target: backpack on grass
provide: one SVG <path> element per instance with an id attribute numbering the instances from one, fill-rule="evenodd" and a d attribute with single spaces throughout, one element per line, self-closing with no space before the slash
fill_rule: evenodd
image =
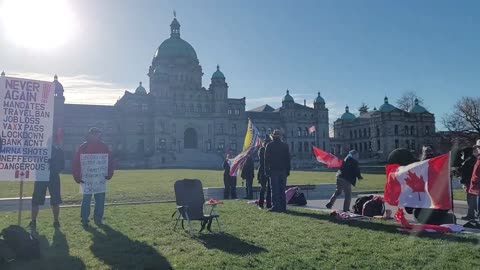
<path id="1" fill-rule="evenodd" d="M 8 263 L 14 260 L 15 257 L 12 250 L 10 249 L 4 240 L 0 239 L 0 266 L 4 264 Z"/>
<path id="2" fill-rule="evenodd" d="M 307 201 L 305 197 L 304 193 L 300 192 L 297 191 L 293 196 L 288 203 L 289 204 L 300 206 L 305 206 L 307 203 Z"/>
<path id="3" fill-rule="evenodd" d="M 363 206 L 366 202 L 371 200 L 375 196 L 371 195 L 369 196 L 364 196 L 357 198 L 353 207 L 354 213 L 357 214 L 362 215 L 363 213 Z"/>
<path id="4" fill-rule="evenodd" d="M 381 196 L 374 196 L 371 200 L 367 201 L 363 206 L 362 215 L 365 216 L 371 217 L 376 216 L 382 216 L 385 212 L 385 205 Z"/>
<path id="5" fill-rule="evenodd" d="M 16 225 L 11 225 L 1 231 L 0 235 L 3 236 L 4 242 L 8 248 L 12 251 L 15 256 L 15 259 L 20 259 L 27 260 L 36 258 L 40 257 L 40 245 L 38 239 L 21 227 Z"/>

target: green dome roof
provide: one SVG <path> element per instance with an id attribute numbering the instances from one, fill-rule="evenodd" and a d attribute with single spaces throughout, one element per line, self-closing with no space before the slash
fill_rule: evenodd
<path id="1" fill-rule="evenodd" d="M 321 97 L 320 92 L 318 92 L 318 96 L 314 99 L 314 104 L 317 103 L 325 103 L 325 100 Z"/>
<path id="2" fill-rule="evenodd" d="M 196 53 L 194 49 L 190 44 L 179 37 L 171 37 L 162 42 L 162 43 L 157 50 L 155 54 L 155 58 L 164 59 L 169 58 L 173 58 L 182 57 L 189 58 L 193 60 L 198 61 Z"/>
<path id="3" fill-rule="evenodd" d="M 218 64 L 217 66 L 217 70 L 213 73 L 212 78 L 213 79 L 221 79 L 225 80 L 225 78 L 224 74 L 220 71 L 219 66 Z"/>
<path id="4" fill-rule="evenodd" d="M 159 59 L 165 59 L 181 57 L 189 58 L 195 61 L 198 61 L 197 55 L 193 47 L 187 42 L 180 37 L 180 25 L 176 18 L 174 18 L 170 26 L 171 28 L 171 34 L 169 38 L 162 42 L 162 43 L 157 50 L 154 57 L 154 62 Z"/>
<path id="5" fill-rule="evenodd" d="M 139 82 L 139 86 L 136 88 L 135 93 L 136 94 L 141 95 L 145 95 L 147 94 L 146 89 L 142 86 L 142 82 Z"/>
<path id="6" fill-rule="evenodd" d="M 412 113 L 428 113 L 428 111 L 423 106 L 419 105 L 419 100 L 417 99 L 415 99 L 415 105 L 411 108 L 409 112 Z"/>
<path id="7" fill-rule="evenodd" d="M 290 96 L 289 91 L 288 89 L 286 92 L 286 94 L 283 99 L 282 102 L 294 102 L 294 100 L 292 96 Z"/>
<path id="8" fill-rule="evenodd" d="M 349 112 L 349 106 L 346 106 L 345 108 L 345 112 L 346 113 L 342 114 L 341 119 L 344 120 L 354 120 L 356 119 L 355 115 Z"/>
<path id="9" fill-rule="evenodd" d="M 378 111 L 383 112 L 390 112 L 396 110 L 394 109 L 398 109 L 396 107 L 390 104 L 389 105 L 388 98 L 389 97 L 385 97 L 384 100 L 384 104 L 383 104 L 379 107 Z"/>

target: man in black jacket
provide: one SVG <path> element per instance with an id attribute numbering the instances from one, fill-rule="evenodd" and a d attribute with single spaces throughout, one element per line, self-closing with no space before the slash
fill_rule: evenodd
<path id="1" fill-rule="evenodd" d="M 363 179 L 361 175 L 359 165 L 357 160 L 358 158 L 358 152 L 355 150 L 351 150 L 345 159 L 337 174 L 336 187 L 336 191 L 332 195 L 329 202 L 326 206 L 329 209 L 331 209 L 337 198 L 343 191 L 345 197 L 344 202 L 343 211 L 350 211 L 351 198 L 352 194 L 352 185 L 355 186 L 357 179 Z"/>
<path id="2" fill-rule="evenodd" d="M 282 142 L 280 130 L 274 130 L 271 136 L 273 140 L 267 146 L 265 152 L 265 170 L 267 175 L 271 177 L 272 193 L 272 207 L 268 210 L 276 212 L 282 212 L 286 211 L 286 202 L 285 193 L 287 178 L 289 176 L 291 167 L 290 161 L 291 161 L 288 145 Z"/>
<path id="3" fill-rule="evenodd" d="M 461 150 L 461 156 L 462 162 L 456 170 L 461 177 L 460 182 L 463 186 L 464 189 L 467 194 L 467 202 L 468 208 L 467 215 L 460 219 L 466 220 L 475 219 L 476 214 L 479 211 L 477 203 L 477 196 L 469 193 L 470 182 L 472 175 L 476 159 L 473 155 L 473 147 L 468 147 Z"/>
<path id="4" fill-rule="evenodd" d="M 223 165 L 224 171 L 224 178 L 223 176 L 224 184 L 224 199 L 233 199 L 237 199 L 236 192 L 237 174 L 236 170 L 233 176 L 230 176 L 230 170 L 231 162 L 232 162 L 230 153 L 227 153 L 226 158 L 224 161 Z"/>
<path id="5" fill-rule="evenodd" d="M 253 199 L 253 188 L 254 168 L 254 162 L 252 157 L 248 156 L 243 166 L 241 174 L 241 178 L 245 180 L 246 186 L 246 195 L 245 199 Z"/>
<path id="6" fill-rule="evenodd" d="M 266 202 L 266 207 L 271 209 L 271 183 L 270 178 L 265 172 L 265 151 L 267 146 L 271 141 L 270 135 L 267 134 L 263 142 L 261 147 L 258 152 L 259 160 L 259 167 L 257 175 L 257 178 L 261 186 L 259 198 L 259 205 L 258 203 L 259 208 L 264 208 L 264 202 Z M 265 196 L 266 193 L 266 198 Z"/>

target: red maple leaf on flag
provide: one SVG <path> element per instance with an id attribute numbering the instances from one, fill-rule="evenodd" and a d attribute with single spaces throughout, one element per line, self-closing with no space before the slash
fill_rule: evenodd
<path id="1" fill-rule="evenodd" d="M 418 176 L 414 173 L 410 171 L 408 171 L 408 176 L 405 181 L 406 181 L 406 183 L 412 190 L 412 192 L 418 192 L 419 200 L 421 200 L 420 197 L 420 192 L 425 192 L 425 183 L 423 179 L 423 176 Z"/>

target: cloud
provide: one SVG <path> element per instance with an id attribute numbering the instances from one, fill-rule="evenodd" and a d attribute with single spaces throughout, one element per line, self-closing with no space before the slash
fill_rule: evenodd
<path id="1" fill-rule="evenodd" d="M 66 103 L 75 104 L 113 105 L 124 93 L 125 89 L 129 89 L 129 87 L 101 80 L 100 78 L 91 75 L 79 74 L 81 75 L 59 77 L 59 81 L 64 87 L 65 92 L 64 93 Z M 36 80 L 51 81 L 53 80 L 53 75 L 49 74 L 21 72 L 12 72 L 7 74 L 7 76 L 32 79 Z"/>

